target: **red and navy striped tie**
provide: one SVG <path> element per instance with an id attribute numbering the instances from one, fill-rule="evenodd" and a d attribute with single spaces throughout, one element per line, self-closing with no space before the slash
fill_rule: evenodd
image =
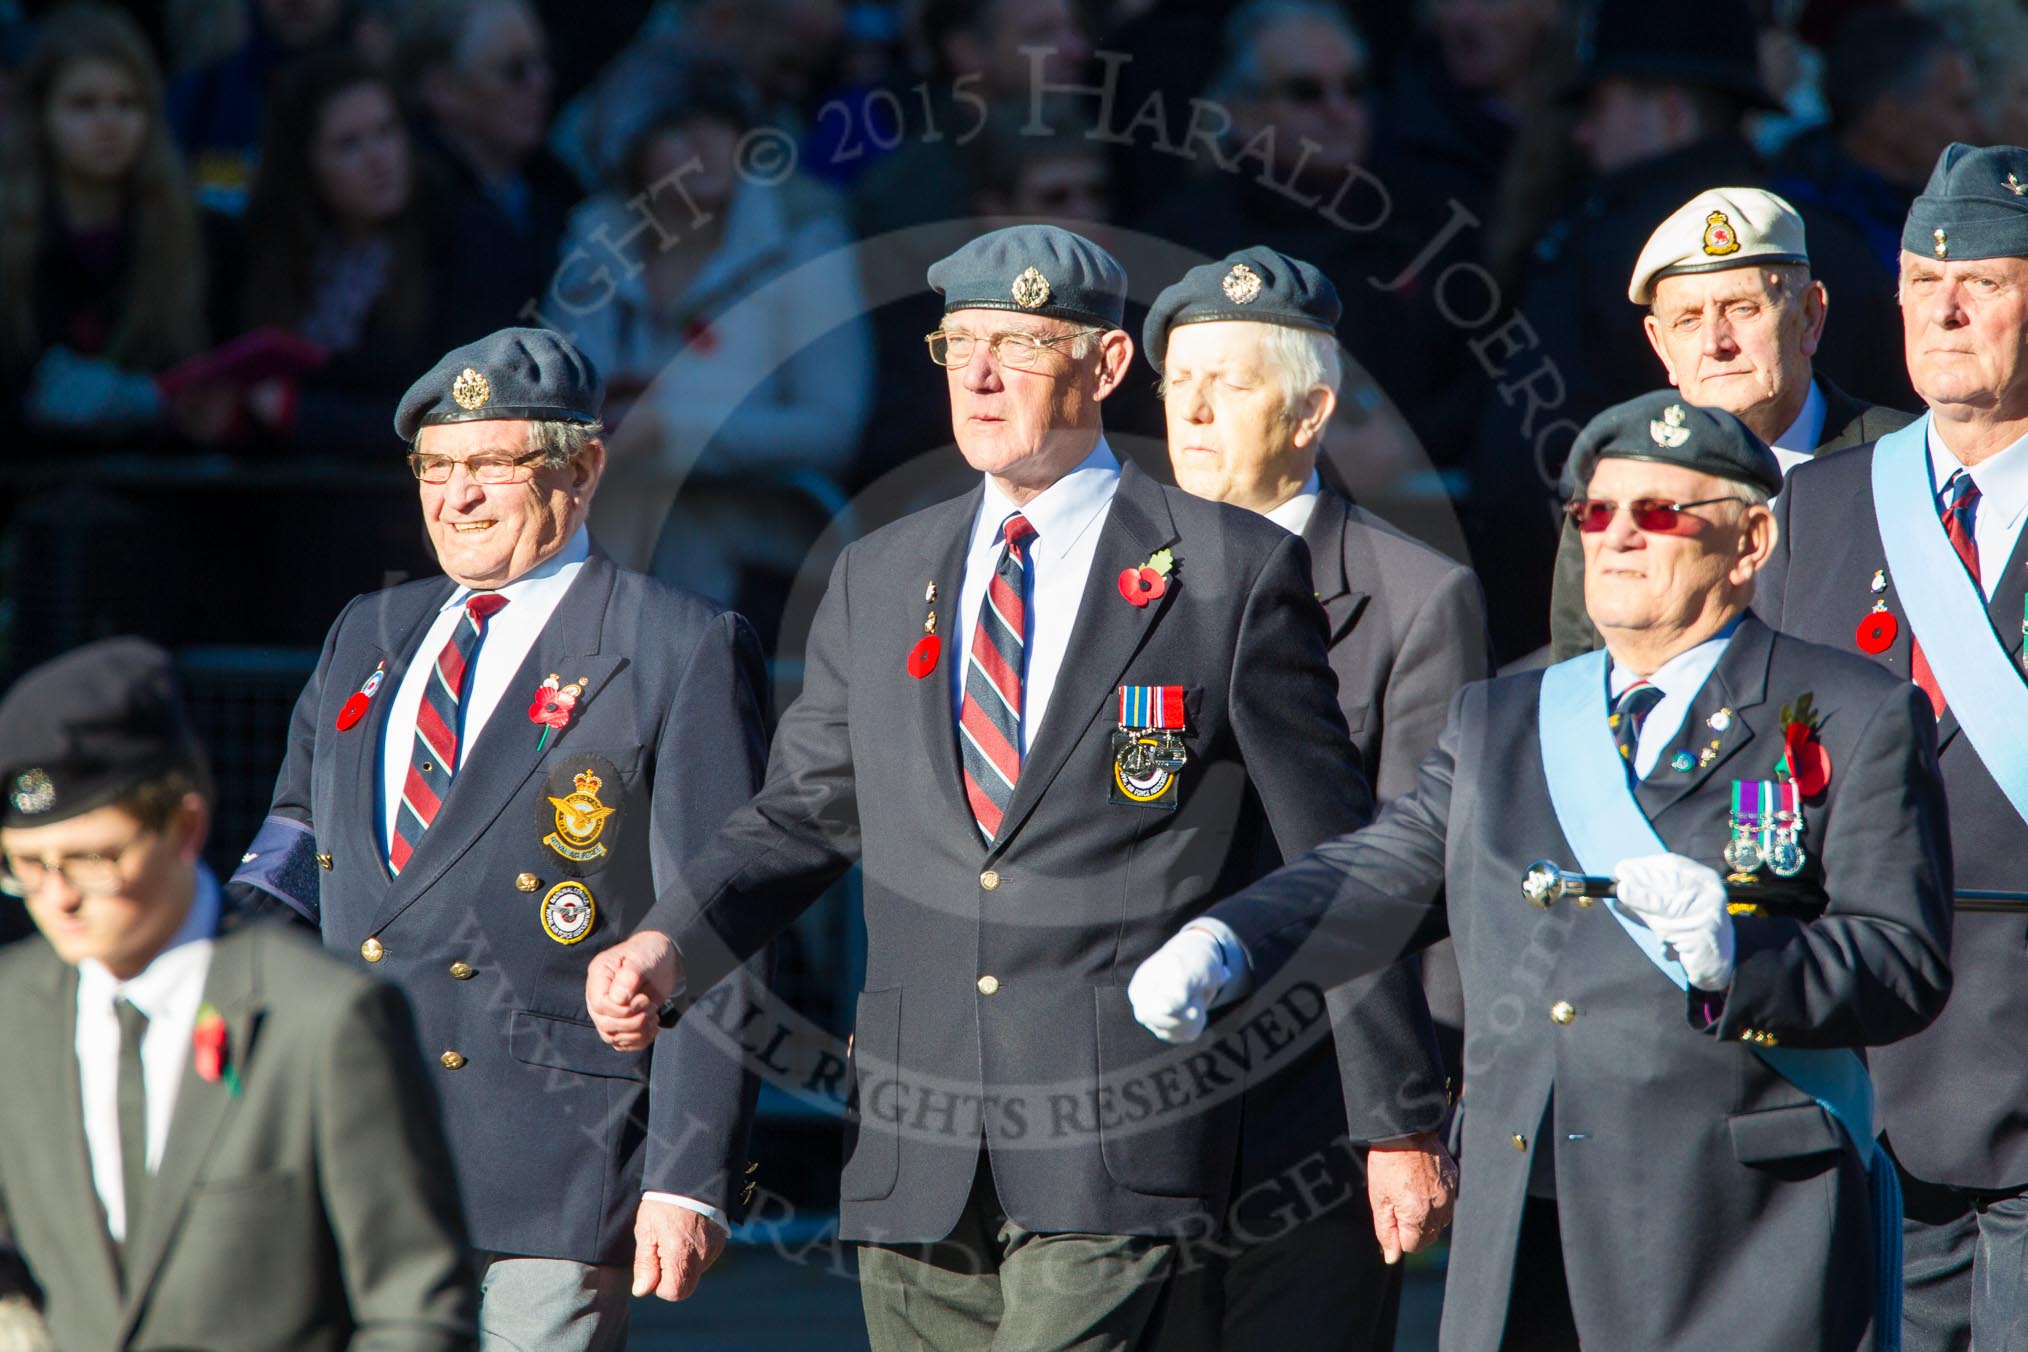
<path id="1" fill-rule="evenodd" d="M 418 710 L 409 770 L 405 780 L 388 855 L 392 873 L 400 874 L 440 810 L 458 764 L 460 712 L 469 691 L 474 660 L 490 617 L 509 603 L 496 593 L 477 593 L 466 602 L 464 613 L 430 671 Z"/>
<path id="2" fill-rule="evenodd" d="M 1036 536 L 1035 528 L 1019 513 L 1008 516 L 1000 531 L 1006 546 L 988 586 L 972 641 L 959 720 L 965 791 L 977 824 L 989 843 L 996 837 L 1019 776 L 1024 692 L 1027 573 L 1024 543 Z"/>

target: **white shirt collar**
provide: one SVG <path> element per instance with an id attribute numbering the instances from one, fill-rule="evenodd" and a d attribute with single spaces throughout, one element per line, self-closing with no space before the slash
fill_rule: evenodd
<path id="1" fill-rule="evenodd" d="M 581 524 L 560 551 L 526 573 L 497 589 L 495 593 L 511 602 L 536 593 L 566 587 L 575 579 L 577 568 L 589 558 L 588 528 Z M 459 585 L 440 610 L 448 610 L 463 606 L 474 593 L 473 589 Z"/>
<path id="2" fill-rule="evenodd" d="M 1810 383 L 1805 403 L 1794 421 L 1771 445 L 1786 472 L 1795 463 L 1812 457 L 1822 442 L 1828 408 L 1818 383 L 1813 379 Z"/>
<path id="3" fill-rule="evenodd" d="M 79 961 L 80 999 L 108 1005 L 124 997 L 152 1019 L 162 1016 L 166 999 L 195 972 L 208 968 L 210 942 L 216 935 L 221 913 L 221 896 L 218 883 L 208 868 L 200 862 L 196 867 L 193 899 L 184 920 L 168 943 L 141 972 L 123 983 L 96 959 L 88 958 Z"/>
<path id="4" fill-rule="evenodd" d="M 1740 624 L 1743 616 L 1731 622 L 1716 635 L 1672 657 L 1646 679 L 1667 697 L 1692 698 L 1708 679 Z M 1610 679 L 1610 694 L 1614 700 L 1642 678 L 1615 659 L 1612 664 Z"/>
<path id="5" fill-rule="evenodd" d="M 1320 474 L 1314 468 L 1308 478 L 1294 496 L 1265 513 L 1266 517 L 1292 534 L 1301 535 L 1306 529 L 1315 509 L 1321 490 Z"/>
<path id="6" fill-rule="evenodd" d="M 2028 513 L 2028 450 L 2024 450 L 2028 437 L 2023 438 L 1968 470 L 1980 494 L 1978 510 L 1982 520 L 1992 520 L 2011 529 Z M 1932 419 L 1928 438 L 1933 496 L 1940 498 L 1945 484 L 1961 464 L 1939 434 Z"/>
<path id="7" fill-rule="evenodd" d="M 997 547 L 1000 528 L 1006 517 L 1019 511 L 1037 531 L 1032 549 L 1043 559 L 1062 559 L 1084 532 L 1102 517 L 1113 496 L 1120 477 L 1120 464 L 1102 434 L 1092 452 L 1076 467 L 1021 507 L 1016 507 L 989 476 L 985 479 L 983 500 L 971 536 L 970 551 Z"/>

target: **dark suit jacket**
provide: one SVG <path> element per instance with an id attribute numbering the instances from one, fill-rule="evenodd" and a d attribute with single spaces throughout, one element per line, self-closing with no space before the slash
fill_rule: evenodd
<path id="1" fill-rule="evenodd" d="M 2022 950 L 2020 917 L 1992 914 L 1959 915 L 1953 959 L 1956 992 L 1947 1010 L 1925 1033 L 1873 1058 L 1885 1125 L 1896 1155 L 1911 1174 L 1933 1182 L 1979 1188 L 2012 1188 L 2028 1182 L 2028 1066 L 2009 1050 L 2016 1029 L 2028 1029 L 2028 954 Z M 1757 586 L 1755 608 L 1768 621 L 1807 637 L 1857 653 L 1856 627 L 1872 607 L 1871 578 L 1886 567 L 1885 551 L 1875 522 L 1871 483 L 1873 446 L 1799 467 L 1777 505 L 1782 540 Z M 1938 723 L 1939 757 L 1949 804 L 1957 882 L 1968 888 L 2019 890 L 2025 827 L 1946 707 Z M 2001 572 L 1988 612 L 2011 652 L 2020 652 L 2024 586 L 2028 581 L 2028 534 L 2024 534 Z M 1909 680 L 1912 628 L 1891 577 L 1882 597 L 1900 626 L 1895 643 L 1872 659 L 1900 679 Z"/>
<path id="2" fill-rule="evenodd" d="M 1001 1205 L 1028 1229 L 1141 1235 L 1216 1222 L 1229 1195 L 1246 1084 L 1287 1064 L 1301 1030 L 1322 1034 L 1322 995 L 1308 991 L 1282 1010 L 1236 1010 L 1221 1022 L 1227 1053 L 1167 1049 L 1133 1021 L 1125 987 L 1134 970 L 1183 920 L 1258 873 L 1263 848 L 1291 855 L 1370 814 L 1371 800 L 1336 705 L 1303 545 L 1265 518 L 1164 487 L 1128 465 L 1106 515 L 1063 665 L 995 843 L 984 845 L 962 791 L 947 662 L 915 680 L 903 662 L 923 631 L 926 586 L 935 583 L 942 634 L 966 621 L 952 612 L 981 490 L 928 509 L 854 544 L 839 558 L 810 633 L 805 690 L 781 722 L 763 792 L 731 821 L 708 857 L 659 903 L 647 926 L 676 935 L 692 981 L 709 982 L 784 926 L 854 861 L 863 863 L 869 962 L 854 1033 L 859 1132 L 842 1180 L 844 1238 L 920 1243 L 948 1236 L 967 1201 L 984 1143 Z M 1189 758 L 1175 812 L 1108 801 L 1120 684 L 1184 686 Z M 1177 563 L 1165 596 L 1139 609 L 1121 597 L 1118 575 L 1167 546 Z M 1418 1056 L 1421 1030 L 1402 1004 L 1393 1009 L 1401 1056 Z M 1367 1064 L 1362 1081 L 1383 1086 L 1412 1072 L 1400 1064 Z"/>
<path id="3" fill-rule="evenodd" d="M 1558 545 L 1551 601 L 1551 661 L 1560 661 L 1604 646 L 1586 611 L 1581 536 L 1574 523 L 1565 516 Z M 1850 396 L 1819 374 L 1815 380 L 1825 399 L 1826 412 L 1822 428 L 1827 438 L 1814 450 L 1815 459 L 1866 444 L 1913 421 L 1915 415 L 1887 407 L 1867 404 Z"/>
<path id="4" fill-rule="evenodd" d="M 1329 662 L 1337 679 L 1337 696 L 1368 779 L 1381 802 L 1409 790 L 1421 759 L 1433 748 L 1452 697 L 1465 683 L 1485 677 L 1490 656 L 1480 586 L 1470 570 L 1387 524 L 1327 486 L 1301 535 L 1311 555 L 1312 583 L 1325 611 Z M 1337 1057 L 1317 1047 L 1292 1068 L 1250 1092 L 1247 1108 L 1249 1148 L 1241 1186 L 1278 1174 L 1348 1129 L 1355 1140 L 1383 1138 L 1396 1126 L 1418 1131 L 1440 1128 L 1448 1102 L 1443 1077 L 1427 1073 L 1380 1086 L 1366 1081 L 1379 1050 L 1364 1043 L 1374 1024 L 1354 1016 L 1366 985 L 1355 983 L 1327 991 Z M 1431 1011 L 1455 1035 L 1463 1010 L 1429 995 Z M 1440 992 L 1456 991 L 1455 961 L 1446 956 L 1435 965 Z M 1426 1061 L 1454 1077 L 1458 1067 L 1449 1057 L 1432 1052 Z"/>
<path id="5" fill-rule="evenodd" d="M 1588 1347 L 1697 1350 L 1738 1345 L 1743 1318 L 1756 1348 L 1871 1348 L 1873 1235 L 1865 1170 L 1829 1114 L 1753 1054 L 1756 1034 L 1795 1048 L 1877 1047 L 1912 1035 L 1937 1016 L 1949 991 L 1949 835 L 1927 701 L 1913 687 L 1843 653 L 1778 634 L 1748 615 L 1688 714 L 1675 745 L 1694 752 L 1720 742 L 1709 766 L 1678 773 L 1668 747 L 1636 798 L 1670 849 L 1722 868 L 1731 778 L 1770 779 L 1783 744 L 1778 709 L 1811 691 L 1833 770 L 1823 802 L 1806 805 L 1807 878 L 1829 898 L 1821 918 L 1738 918 L 1736 974 L 1714 1024 L 1649 963 L 1609 914 L 1563 905 L 1536 911 L 1520 897 L 1519 879 L 1536 858 L 1575 863 L 1549 804 L 1538 740 L 1539 671 L 1469 686 L 1461 693 L 1412 793 L 1389 802 L 1371 828 L 1337 839 L 1213 909 L 1246 943 L 1257 975 L 1362 972 L 1390 961 L 1434 920 L 1455 936 L 1467 1001 L 1465 1150 L 1442 1332 L 1444 1352 L 1492 1352 L 1501 1345 L 1524 1200 L 1535 1153 L 1550 1148 L 1572 1308 Z M 1730 709 L 1729 730 L 1715 734 L 1707 720 Z M 1567 1023 L 1550 1017 L 1559 1000 L 1575 1007 Z"/>
<path id="6" fill-rule="evenodd" d="M 158 1349 L 432 1352 L 473 1346 L 477 1301 L 460 1210 L 406 1004 L 397 991 L 354 974 L 276 924 L 227 922 L 214 946 L 204 997 L 224 1015 L 242 1092 L 184 1070 L 165 1153 L 124 1256 L 125 1289 L 91 1178 L 75 1052 L 77 974 L 38 938 L 0 955 L 0 1081 L 17 1089 L 0 1097 L 0 1248 L 11 1234 L 44 1292 L 50 1335 L 65 1352 Z"/>
<path id="7" fill-rule="evenodd" d="M 316 671 L 298 703 L 270 814 L 311 828 L 295 849 L 324 852 L 308 907 L 332 950 L 408 992 L 441 1102 L 475 1245 L 482 1250 L 591 1263 L 625 1262 L 642 1189 L 684 1194 L 736 1214 L 757 1080 L 735 1046 L 701 1020 L 645 1053 L 616 1053 L 589 1025 L 582 998 L 588 961 L 639 923 L 656 895 L 757 785 L 764 752 L 760 715 L 761 663 L 755 635 L 739 616 L 617 566 L 594 550 L 466 756 L 440 813 L 399 878 L 388 873 L 374 814 L 382 737 L 394 690 L 454 584 L 441 576 L 357 598 L 333 624 Z M 598 913 L 591 932 L 570 947 L 550 939 L 539 919 L 547 891 L 571 875 L 542 838 L 556 829 L 551 798 L 571 794 L 575 774 L 590 767 L 602 777 L 607 855 L 583 867 Z M 548 673 L 589 681 L 572 722 L 538 753 L 539 730 L 522 711 Z M 384 659 L 387 679 L 362 722 L 337 731 L 339 708 Z M 243 866 L 235 880 L 276 887 L 265 858 Z M 361 945 L 374 939 L 385 956 L 368 968 Z M 449 1051 L 464 1059 L 454 1070 L 439 1060 Z"/>

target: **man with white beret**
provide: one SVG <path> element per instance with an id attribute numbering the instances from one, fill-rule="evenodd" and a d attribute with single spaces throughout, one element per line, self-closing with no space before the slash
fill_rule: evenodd
<path id="1" fill-rule="evenodd" d="M 1628 288 L 1629 301 L 1649 308 L 1642 322 L 1649 344 L 1686 402 L 1732 411 L 1772 448 L 1784 473 L 1816 454 L 1858 446 L 1907 424 L 1912 415 L 1854 399 L 1812 369 L 1830 307 L 1826 287 L 1812 276 L 1803 218 L 1790 203 L 1772 192 L 1752 187 L 1723 187 L 1700 192 L 1660 223 L 1639 255 Z M 1551 603 L 1552 657 L 1558 660 L 1602 646 L 1599 635 L 1584 611 L 1582 551 L 1576 527 L 1566 520 L 1559 545 Z"/>

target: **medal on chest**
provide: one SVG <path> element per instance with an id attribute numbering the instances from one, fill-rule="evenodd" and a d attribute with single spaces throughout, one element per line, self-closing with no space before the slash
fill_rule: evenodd
<path id="1" fill-rule="evenodd" d="M 1181 771 L 1188 758 L 1184 742 L 1184 692 L 1181 686 L 1120 686 L 1118 694 L 1118 726 L 1112 734 L 1113 764 L 1108 798 L 1111 803 L 1173 810 L 1177 807 Z"/>

